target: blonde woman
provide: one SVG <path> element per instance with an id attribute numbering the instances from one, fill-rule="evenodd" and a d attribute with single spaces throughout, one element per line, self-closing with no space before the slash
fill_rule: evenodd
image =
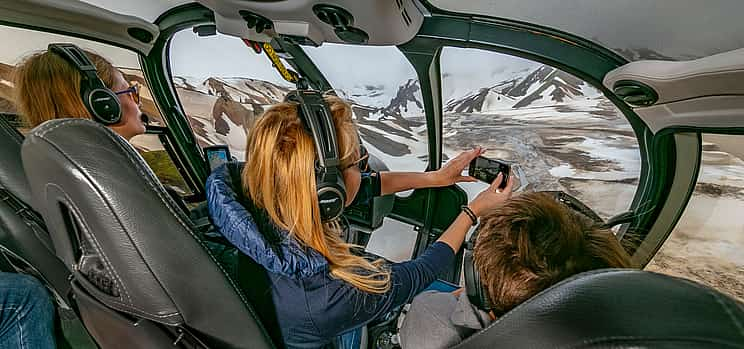
<path id="1" fill-rule="evenodd" d="M 348 333 L 408 302 L 444 272 L 452 268 L 455 255 L 473 221 L 466 213 L 461 213 L 441 237 L 418 258 L 404 263 L 387 263 L 381 260 L 371 260 L 352 253 L 350 245 L 341 240 L 338 222 L 321 223 L 314 170 L 315 152 L 314 142 L 299 120 L 297 103 L 281 103 L 270 108 L 258 120 L 249 134 L 246 163 L 241 177 L 245 200 L 237 200 L 243 193 L 236 193 L 228 169 L 224 167 L 216 170 L 207 181 L 207 194 L 211 216 L 223 235 L 244 253 L 265 268 L 269 277 L 276 318 L 285 345 L 290 348 L 313 348 L 328 346 L 341 334 Z M 478 148 L 459 155 L 437 171 L 422 173 L 404 173 L 386 172 L 373 174 L 372 195 L 382 195 L 415 188 L 446 186 L 462 181 L 476 180 L 460 175 L 470 161 L 483 152 Z M 352 120 L 350 106 L 336 97 L 325 97 L 334 121 L 348 205 L 352 203 L 360 190 L 362 175 L 358 163 L 361 159 L 357 130 Z M 500 205 L 511 195 L 510 183 L 503 192 L 497 191 L 495 185 L 483 192 L 467 206 L 477 216 Z M 360 341 L 357 337 L 352 343 L 336 343 L 336 347 L 358 347 Z"/>
<path id="2" fill-rule="evenodd" d="M 14 74 L 14 81 L 16 88 L 16 106 L 27 127 L 33 128 L 48 120 L 63 118 L 80 118 L 93 119 L 82 100 L 80 89 L 82 76 L 79 70 L 57 53 L 47 50 L 32 54 L 24 59 L 16 68 Z M 121 107 L 121 122 L 108 126 L 114 131 L 129 141 L 134 136 L 145 133 L 145 127 L 141 119 L 139 92 L 137 85 L 131 86 L 124 78 L 123 74 L 104 58 L 90 51 L 83 51 L 95 66 L 99 77 L 106 87 L 118 96 Z"/>

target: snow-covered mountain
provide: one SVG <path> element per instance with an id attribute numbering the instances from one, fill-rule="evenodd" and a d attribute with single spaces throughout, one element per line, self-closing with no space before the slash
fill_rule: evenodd
<path id="1" fill-rule="evenodd" d="M 266 81 L 244 78 L 229 78 L 211 77 L 202 79 L 176 76 L 173 82 L 200 145 L 227 144 L 237 158 L 243 158 L 247 131 L 266 108 L 283 100 L 290 87 L 282 86 Z M 418 141 L 422 136 L 418 133 L 424 124 L 420 88 L 416 80 L 411 79 L 396 89 L 395 93 L 387 92 L 380 86 L 364 86 L 354 91 L 335 91 L 352 102 L 352 108 L 363 138 L 377 144 L 375 151 L 396 156 L 402 156 L 414 153 L 409 143 Z"/>
<path id="2" fill-rule="evenodd" d="M 444 108 L 445 113 L 496 113 L 512 110 L 538 107 L 567 105 L 572 109 L 589 111 L 600 103 L 600 93 L 580 80 L 552 67 L 532 63 L 495 71 L 488 76 L 494 82 L 489 86 L 470 86 L 457 76 L 445 75 L 443 85 L 449 88 Z M 203 145 L 218 144 L 228 144 L 238 158 L 243 156 L 247 131 L 263 111 L 269 106 L 282 100 L 291 87 L 255 79 L 232 77 L 217 77 L 199 78 L 175 76 L 174 83 L 199 142 Z M 423 143 L 425 128 L 423 101 L 418 79 L 408 79 L 398 86 L 374 85 L 356 85 L 346 90 L 335 90 L 337 94 L 350 101 L 363 138 L 383 155 L 397 157 L 406 156 L 417 158 L 425 156 L 426 148 L 415 143 Z"/>
<path id="3" fill-rule="evenodd" d="M 511 109 L 572 104 L 590 99 L 594 99 L 599 96 L 600 92 L 590 86 L 583 81 L 571 75 L 549 66 L 543 65 L 525 76 L 509 78 L 508 80 L 500 81 L 489 87 L 483 87 L 461 98 L 448 100 L 444 108 L 445 112 L 462 112 L 466 113 L 479 112 L 483 113 L 496 112 Z"/>

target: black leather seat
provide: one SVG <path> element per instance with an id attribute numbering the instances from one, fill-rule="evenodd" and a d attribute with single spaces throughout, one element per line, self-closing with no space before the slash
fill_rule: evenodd
<path id="1" fill-rule="evenodd" d="M 3 115 L 0 119 L 0 251 L 3 261 L 12 269 L 7 271 L 16 271 L 31 274 L 44 282 L 49 290 L 53 292 L 59 305 L 66 308 L 68 304 L 66 297 L 69 293 L 70 287 L 68 279 L 69 270 L 55 254 L 51 239 L 42 219 L 29 205 L 31 200 L 31 192 L 26 179 L 21 160 L 21 145 L 23 141 L 22 136 Z"/>
<path id="2" fill-rule="evenodd" d="M 455 348 L 696 348 L 744 348 L 744 306 L 735 300 L 708 287 L 686 280 L 665 275 L 635 270 L 606 269 L 581 274 L 566 280 L 548 289 L 504 315 L 486 329 L 467 339 Z"/>
<path id="3" fill-rule="evenodd" d="M 252 348 L 273 348 L 272 343 L 247 300 L 195 233 L 191 222 L 172 200 L 136 151 L 123 139 L 108 129 L 89 120 L 68 119 L 49 121 L 31 131 L 24 142 L 22 153 L 25 170 L 31 187 L 34 204 L 47 222 L 56 252 L 69 265 L 74 265 L 73 288 L 85 325 L 102 347 L 122 347 L 173 348 L 173 342 L 185 347 Z"/>

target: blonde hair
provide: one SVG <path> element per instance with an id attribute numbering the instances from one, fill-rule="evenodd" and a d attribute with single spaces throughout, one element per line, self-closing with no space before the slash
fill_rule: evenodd
<path id="1" fill-rule="evenodd" d="M 340 237 L 341 228 L 337 220 L 322 224 L 315 182 L 315 148 L 312 138 L 305 130 L 297 114 L 297 105 L 292 103 L 281 103 L 270 108 L 258 119 L 249 133 L 245 167 L 242 174 L 244 190 L 258 208 L 265 209 L 271 220 L 281 228 L 287 230 L 293 238 L 303 245 L 317 251 L 325 257 L 329 264 L 332 276 L 345 281 L 359 289 L 371 293 L 383 293 L 390 289 L 390 272 L 384 269 L 381 259 L 373 262 L 351 253 L 350 248 L 356 246 L 344 242 Z M 351 107 L 336 96 L 327 96 L 326 101 L 331 111 L 337 135 L 342 169 L 357 159 L 359 151 L 357 131 L 351 117 Z"/>
<path id="2" fill-rule="evenodd" d="M 61 118 L 92 118 L 81 100 L 80 91 L 81 73 L 62 57 L 48 50 L 35 53 L 27 57 L 15 69 L 13 78 L 16 88 L 15 104 L 27 127 L 34 127 L 46 121 Z M 98 75 L 107 87 L 111 88 L 114 84 L 116 68 L 103 57 L 89 51 L 84 51 L 97 68 Z"/>

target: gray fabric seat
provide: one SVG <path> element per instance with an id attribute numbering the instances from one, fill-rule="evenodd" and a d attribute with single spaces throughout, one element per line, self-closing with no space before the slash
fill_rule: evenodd
<path id="1" fill-rule="evenodd" d="M 108 129 L 89 120 L 67 119 L 46 122 L 29 133 L 23 145 L 22 154 L 34 204 L 47 222 L 56 254 L 69 265 L 73 265 L 73 287 L 85 325 L 102 347 L 172 347 L 173 343 L 202 343 L 209 347 L 232 348 L 272 348 L 273 345 L 246 298 L 204 245 L 187 216 L 178 208 L 140 156 L 125 140 Z"/>

